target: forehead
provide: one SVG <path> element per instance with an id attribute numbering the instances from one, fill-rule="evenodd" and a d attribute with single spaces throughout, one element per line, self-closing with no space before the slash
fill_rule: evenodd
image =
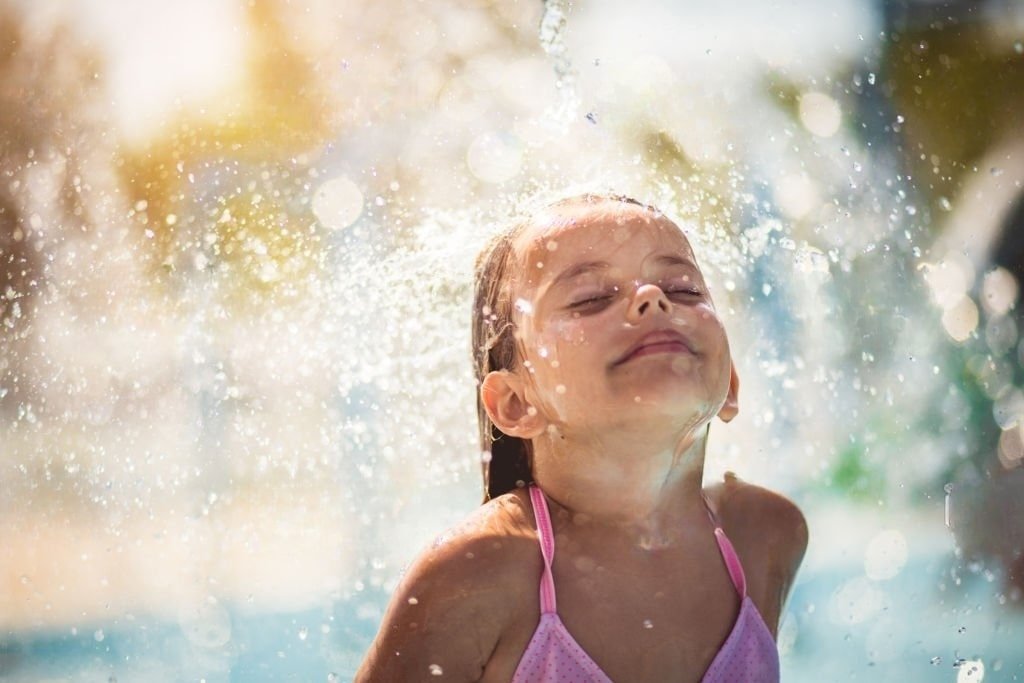
<path id="1" fill-rule="evenodd" d="M 641 206 L 612 200 L 595 203 L 579 203 L 549 209 L 532 222 L 516 239 L 515 250 L 529 281 L 537 279 L 532 275 L 538 263 L 544 264 L 543 271 L 551 275 L 558 265 L 567 265 L 577 260 L 604 259 L 619 255 L 641 259 L 654 252 L 678 254 L 696 263 L 692 248 L 681 229 L 664 215 Z"/>

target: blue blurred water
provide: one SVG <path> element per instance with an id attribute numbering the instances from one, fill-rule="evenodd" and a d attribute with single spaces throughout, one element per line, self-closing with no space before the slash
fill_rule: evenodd
<path id="1" fill-rule="evenodd" d="M 860 567 L 827 570 L 803 576 L 793 592 L 781 633 L 783 678 L 788 683 L 819 681 L 871 681 L 877 683 L 931 683 L 945 681 L 1024 681 L 1024 608 L 999 605 L 1000 577 L 985 572 L 967 573 L 957 586 L 952 557 L 914 557 L 897 576 L 885 582 L 866 582 Z M 388 594 L 381 588 L 367 587 L 349 597 L 318 609 L 292 613 L 256 614 L 229 608 L 230 631 L 227 643 L 214 645 L 174 622 L 122 618 L 101 627 L 78 627 L 77 632 L 5 634 L 0 647 L 0 680 L 7 682 L 148 681 L 262 682 L 281 681 L 350 681 L 377 628 Z M 858 594 L 842 587 L 866 585 L 884 598 L 873 609 L 841 604 L 844 596 Z M 962 660 L 981 660 L 985 668 L 983 678 L 963 672 Z"/>

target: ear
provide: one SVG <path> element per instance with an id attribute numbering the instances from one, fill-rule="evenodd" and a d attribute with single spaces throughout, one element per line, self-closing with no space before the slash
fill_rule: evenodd
<path id="1" fill-rule="evenodd" d="M 726 399 L 717 416 L 723 421 L 727 422 L 731 421 L 738 413 L 739 408 L 738 404 L 739 378 L 734 364 L 730 363 L 730 381 Z"/>
<path id="2" fill-rule="evenodd" d="M 502 370 L 488 373 L 481 382 L 480 392 L 481 400 L 490 419 L 497 428 L 506 435 L 525 439 L 531 439 L 542 434 L 547 425 L 546 418 L 533 406 L 527 400 L 525 394 L 525 386 L 521 378 L 513 372 Z"/>

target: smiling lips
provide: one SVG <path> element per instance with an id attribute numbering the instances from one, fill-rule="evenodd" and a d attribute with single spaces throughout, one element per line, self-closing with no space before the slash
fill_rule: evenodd
<path id="1" fill-rule="evenodd" d="M 649 333 L 643 337 L 612 364 L 619 365 L 637 357 L 654 354 L 668 353 L 675 354 L 679 353 L 692 354 L 692 349 L 683 335 L 671 330 L 662 330 Z"/>

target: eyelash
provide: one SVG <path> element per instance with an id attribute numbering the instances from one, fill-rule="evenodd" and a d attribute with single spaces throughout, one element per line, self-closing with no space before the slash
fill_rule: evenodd
<path id="1" fill-rule="evenodd" d="M 573 303 L 569 305 L 570 309 L 589 307 L 595 306 L 596 304 L 609 301 L 615 296 L 611 294 L 599 295 L 601 296 L 590 297 Z M 702 295 L 702 291 L 695 289 L 687 289 L 669 289 L 663 290 L 664 294 L 669 297 L 681 295 L 688 297 L 698 297 Z"/>

